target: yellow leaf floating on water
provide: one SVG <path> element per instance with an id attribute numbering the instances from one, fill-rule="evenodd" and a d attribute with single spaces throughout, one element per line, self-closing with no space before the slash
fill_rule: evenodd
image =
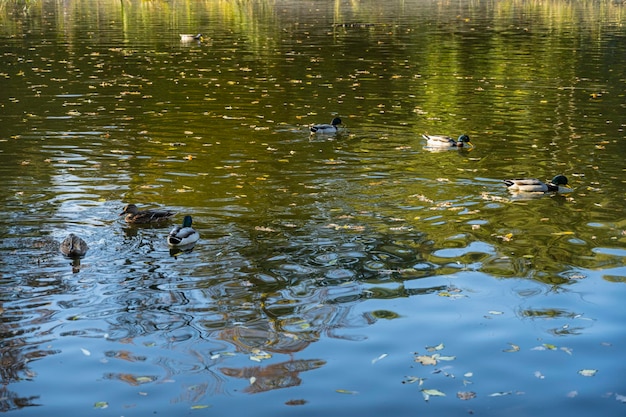
<path id="1" fill-rule="evenodd" d="M 574 235 L 574 232 L 570 231 L 565 231 L 563 232 L 555 232 L 551 233 L 552 235 L 559 236 L 570 235 Z"/>
<path id="2" fill-rule="evenodd" d="M 103 409 L 108 408 L 108 403 L 103 401 L 101 402 L 97 402 L 94 404 L 94 408 Z"/>
<path id="3" fill-rule="evenodd" d="M 352 394 L 350 395 L 358 394 L 358 392 L 356 391 L 347 390 L 341 389 L 337 389 L 336 392 L 342 394 Z"/>
<path id="4" fill-rule="evenodd" d="M 415 357 L 415 362 L 417 362 L 425 366 L 432 365 L 436 365 L 437 363 L 437 359 L 436 361 L 435 355 L 430 356 L 426 355 L 419 355 Z"/>
<path id="5" fill-rule="evenodd" d="M 205 405 L 199 404 L 201 405 L 194 405 L 190 408 L 193 410 L 200 409 L 205 409 L 210 407 L 210 405 Z"/>
<path id="6" fill-rule="evenodd" d="M 263 351 L 258 349 L 255 349 L 252 351 L 252 355 L 250 355 L 249 359 L 253 361 L 260 362 L 265 359 L 267 359 L 271 358 L 271 355 L 266 352 Z"/>

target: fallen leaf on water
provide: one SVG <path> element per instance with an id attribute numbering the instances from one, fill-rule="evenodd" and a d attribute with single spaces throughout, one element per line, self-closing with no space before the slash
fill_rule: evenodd
<path id="1" fill-rule="evenodd" d="M 521 349 L 520 348 L 519 346 L 512 343 L 510 343 L 508 344 L 512 347 L 509 349 L 505 349 L 502 351 L 507 352 L 517 352 Z"/>
<path id="2" fill-rule="evenodd" d="M 477 397 L 475 392 L 468 391 L 470 392 L 457 392 L 457 397 L 462 400 L 469 400 Z"/>
<path id="3" fill-rule="evenodd" d="M 421 391 L 423 395 L 425 401 L 428 401 L 431 396 L 445 396 L 445 393 L 442 392 L 436 389 L 422 389 Z"/>
<path id="4" fill-rule="evenodd" d="M 436 365 L 438 361 L 434 358 L 434 354 L 433 356 L 423 355 L 419 355 L 415 357 L 415 362 L 417 362 L 425 366 L 430 365 Z"/>
<path id="5" fill-rule="evenodd" d="M 430 352 L 435 351 L 443 350 L 444 349 L 444 345 L 445 344 L 441 343 L 435 346 L 428 346 L 427 345 L 426 350 Z"/>
<path id="6" fill-rule="evenodd" d="M 210 407 L 210 405 L 205 405 L 199 404 L 201 405 L 195 405 L 191 406 L 191 409 L 195 410 L 196 409 L 205 409 Z"/>
<path id="7" fill-rule="evenodd" d="M 406 383 L 410 384 L 415 383 L 417 382 L 419 386 L 423 385 L 423 382 L 427 379 L 413 376 L 409 376 L 403 381 L 402 382 L 403 384 Z"/>
<path id="8" fill-rule="evenodd" d="M 487 395 L 490 397 L 495 397 L 511 395 L 513 393 L 510 391 L 506 392 L 497 392 Z"/>
<path id="9" fill-rule="evenodd" d="M 108 403 L 103 401 L 101 402 L 97 402 L 94 404 L 94 408 L 104 409 L 108 407 Z"/>
<path id="10" fill-rule="evenodd" d="M 372 364 L 374 364 L 379 361 L 383 359 L 389 355 L 385 353 L 383 354 L 382 354 L 378 357 L 372 360 Z"/>
<path id="11" fill-rule="evenodd" d="M 347 390 L 341 389 L 337 389 L 336 392 L 342 394 L 350 394 L 354 395 L 359 393 L 356 391 Z"/>
<path id="12" fill-rule="evenodd" d="M 583 376 L 590 377 L 595 375 L 598 371 L 599 370 L 593 369 L 581 369 L 583 370 L 579 370 L 578 373 Z"/>
<path id="13" fill-rule="evenodd" d="M 306 400 L 302 399 L 295 399 L 293 400 L 289 400 L 285 402 L 285 405 L 292 406 L 304 405 L 308 402 Z"/>
<path id="14" fill-rule="evenodd" d="M 436 354 L 432 356 L 437 360 L 444 361 L 452 361 L 456 359 L 456 356 L 444 356 Z"/>

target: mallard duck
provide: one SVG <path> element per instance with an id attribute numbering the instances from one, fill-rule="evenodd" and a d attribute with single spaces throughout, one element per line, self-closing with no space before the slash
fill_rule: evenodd
<path id="1" fill-rule="evenodd" d="M 509 179 L 504 180 L 505 184 L 510 191 L 531 193 L 534 192 L 555 192 L 562 191 L 560 192 L 572 191 L 563 186 L 568 185 L 568 179 L 563 175 L 556 175 L 549 183 L 545 183 L 535 178 Z"/>
<path id="2" fill-rule="evenodd" d="M 167 239 L 169 246 L 185 246 L 193 244 L 197 242 L 199 238 L 199 234 L 196 230 L 192 228 L 192 218 L 190 215 L 186 215 L 183 221 L 182 226 L 177 226 L 172 229 L 169 234 Z"/>
<path id="3" fill-rule="evenodd" d="M 71 233 L 60 243 L 60 250 L 64 256 L 75 258 L 78 257 L 83 257 L 86 253 L 88 249 L 88 245 L 83 239 L 76 235 Z"/>
<path id="4" fill-rule="evenodd" d="M 194 41 L 201 41 L 203 37 L 204 36 L 200 33 L 195 35 L 191 34 L 180 34 L 180 37 L 181 41 L 185 42 Z"/>
<path id="5" fill-rule="evenodd" d="M 455 147 L 462 148 L 466 145 L 473 146 L 468 135 L 464 134 L 460 136 L 457 141 L 452 138 L 447 136 L 439 135 L 428 135 L 422 134 L 423 138 L 426 139 L 428 147 L 449 148 Z"/>
<path id="6" fill-rule="evenodd" d="M 124 220 L 128 223 L 136 223 L 140 224 L 151 223 L 156 223 L 165 221 L 175 214 L 175 212 L 167 210 L 146 210 L 140 211 L 135 204 L 127 204 L 123 209 L 119 216 L 126 215 Z"/>
<path id="7" fill-rule="evenodd" d="M 329 134 L 336 133 L 338 130 L 337 125 L 343 124 L 339 117 L 335 117 L 330 124 L 317 124 L 310 126 L 310 130 L 312 134 L 318 133 L 323 134 Z"/>

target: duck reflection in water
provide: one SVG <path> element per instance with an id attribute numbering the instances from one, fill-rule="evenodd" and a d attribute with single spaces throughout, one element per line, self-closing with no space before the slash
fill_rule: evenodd
<path id="1" fill-rule="evenodd" d="M 231 377 L 244 379 L 251 382 L 243 391 L 249 393 L 258 393 L 272 390 L 298 386 L 302 383 L 298 375 L 302 372 L 317 369 L 325 365 L 325 361 L 317 359 L 303 360 L 292 360 L 280 363 L 272 364 L 265 367 L 260 366 L 239 368 L 232 368 L 224 367 L 219 370 L 225 375 Z"/>

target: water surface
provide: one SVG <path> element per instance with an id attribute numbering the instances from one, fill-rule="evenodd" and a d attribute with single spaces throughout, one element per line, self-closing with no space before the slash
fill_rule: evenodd
<path id="1" fill-rule="evenodd" d="M 2 409 L 25 415 L 105 414 L 118 415 L 216 413 L 381 415 L 441 414 L 512 415 L 621 415 L 626 401 L 624 349 L 625 243 L 624 154 L 625 6 L 609 2 L 461 2 L 224 1 L 180 2 L 31 2 L 28 8 L 1 8 L 0 195 L 5 211 L 1 221 Z M 509 194 L 501 179 L 528 176 L 547 180 L 561 172 L 569 178 L 571 193 L 529 196 Z M 172 223 L 156 227 L 127 225 L 118 214 L 127 203 L 178 211 Z M 166 246 L 166 234 L 189 213 L 202 239 L 190 252 L 177 253 Z M 474 148 L 436 152 L 424 146 L 423 134 L 471 135 Z M 84 237 L 91 249 L 79 262 L 61 257 L 57 245 L 70 231 Z M 338 135 L 310 137 L 307 125 L 342 117 L 345 126 Z M 203 33 L 202 41 L 181 42 L 179 33 Z"/>

